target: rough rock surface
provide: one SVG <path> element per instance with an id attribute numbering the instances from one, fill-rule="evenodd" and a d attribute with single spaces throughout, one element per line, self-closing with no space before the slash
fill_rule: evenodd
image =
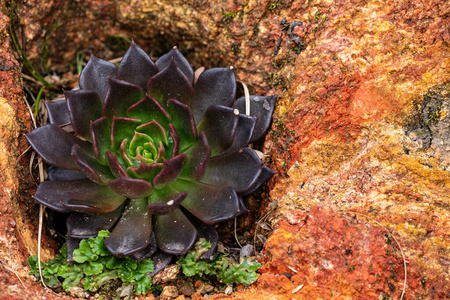
<path id="1" fill-rule="evenodd" d="M 77 54 L 91 48 L 102 57 L 113 58 L 115 54 L 101 51 L 110 42 L 118 47 L 122 36 L 135 38 L 146 50 L 153 49 L 155 57 L 177 43 L 194 67 L 234 65 L 238 77 L 249 85 L 253 93 L 280 94 L 273 124 L 264 147 L 272 168 L 279 172 L 270 183 L 271 193 L 266 195 L 260 214 L 268 214 L 276 229 L 265 244 L 263 274 L 251 288 L 230 296 L 216 295 L 210 298 L 285 299 L 399 298 L 405 285 L 404 262 L 407 268 L 406 299 L 443 299 L 449 297 L 450 273 L 450 3 L 444 0 L 340 1 L 239 0 L 233 1 L 155 1 L 93 0 L 89 1 L 31 0 L 19 4 L 19 14 L 29 56 L 38 66 L 41 62 L 43 45 L 48 44 L 49 60 L 56 70 L 64 70 Z M 12 84 L 2 84 L 3 102 L 13 112 L 21 96 L 17 67 L 5 48 L 1 66 L 12 64 L 15 71 L 2 70 L 2 76 L 12 76 Z M 2 176 L 2 204 L 18 191 L 15 170 L 9 177 Z M 7 261 L 8 247 L 18 252 L 13 233 L 2 233 L 1 248 L 2 262 Z M 6 267 L 0 265 L 1 279 L 10 291 L 20 288 L 20 284 Z M 27 286 L 26 268 L 21 265 L 25 258 L 17 254 L 9 261 Z M 2 169 L 17 158 L 17 150 L 9 145 L 2 148 Z M 12 209 L 2 205 L 2 228 L 11 228 Z M 18 136 L 17 117 L 10 123 L 10 137 Z M 2 18 L 2 48 L 7 39 L 5 32 L 7 20 Z M 273 211 L 265 210 L 266 204 L 276 200 L 279 206 Z M 304 48 L 289 39 L 299 37 Z M 295 21 L 303 21 L 303 26 L 289 27 Z"/>
<path id="2" fill-rule="evenodd" d="M 0 281 L 0 299 L 64 299 L 64 297 L 55 296 L 50 290 L 46 290 L 35 284 L 34 279 L 28 275 L 29 270 L 26 266 L 26 259 L 30 253 L 36 253 L 37 245 L 36 233 L 37 229 L 37 206 L 30 198 L 30 193 L 28 189 L 33 189 L 34 185 L 31 180 L 28 169 L 28 160 L 19 155 L 27 150 L 28 145 L 23 134 L 31 130 L 31 122 L 28 111 L 23 98 L 21 72 L 20 66 L 12 54 L 8 33 L 9 19 L 0 12 L 0 148 Z M 51 240 L 43 239 L 42 258 L 51 257 Z"/>

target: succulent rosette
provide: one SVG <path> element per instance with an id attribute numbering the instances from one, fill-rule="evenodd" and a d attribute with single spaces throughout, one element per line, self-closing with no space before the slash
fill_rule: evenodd
<path id="1" fill-rule="evenodd" d="M 79 90 L 65 91 L 65 100 L 47 104 L 50 123 L 26 135 L 34 150 L 49 164 L 49 180 L 39 185 L 34 197 L 40 203 L 58 212 L 70 213 L 66 221 L 69 249 L 79 239 L 93 237 L 101 230 L 110 230 L 111 234 L 104 240 L 107 247 L 117 257 L 130 256 L 138 260 L 152 255 L 158 248 L 167 254 L 185 254 L 199 237 L 205 237 L 215 245 L 219 237 L 211 224 L 233 218 L 246 210 L 241 198 L 257 189 L 274 174 L 247 145 L 262 138 L 269 127 L 276 97 L 250 96 L 250 115 L 245 115 L 245 96 L 236 100 L 236 81 L 232 68 L 212 68 L 201 73 L 194 85 L 194 71 L 178 49 L 174 48 L 154 63 L 145 52 L 133 42 L 118 67 L 93 55 L 80 75 Z M 72 131 L 64 130 L 61 125 L 71 123 Z"/>

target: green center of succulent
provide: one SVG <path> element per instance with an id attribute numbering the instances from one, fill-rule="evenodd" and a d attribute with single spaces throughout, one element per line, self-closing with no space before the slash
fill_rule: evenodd
<path id="1" fill-rule="evenodd" d="M 149 135 L 135 131 L 135 133 L 132 139 L 128 148 L 129 153 L 131 158 L 138 164 L 141 160 L 147 163 L 151 163 L 157 158 L 158 154 L 158 150 L 155 145 L 153 139 Z"/>

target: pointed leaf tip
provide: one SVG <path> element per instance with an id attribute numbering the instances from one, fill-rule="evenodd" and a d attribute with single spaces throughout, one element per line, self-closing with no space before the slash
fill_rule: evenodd
<path id="1" fill-rule="evenodd" d="M 102 101 L 96 92 L 92 91 L 80 90 L 74 90 L 72 91 L 64 91 L 67 103 L 67 108 L 73 128 L 75 132 L 86 140 L 91 141 L 90 126 L 90 122 L 102 117 L 102 108 L 103 104 Z"/>
<path id="2" fill-rule="evenodd" d="M 195 120 L 197 124 L 199 123 L 209 106 L 214 105 L 221 105 L 231 107 L 235 100 L 236 92 L 236 82 L 234 73 L 232 69 L 222 68 L 212 68 L 201 73 L 196 83 L 192 102 L 190 106 L 194 115 Z"/>
<path id="3" fill-rule="evenodd" d="M 144 98 L 144 94 L 142 88 L 132 83 L 121 80 L 110 78 L 108 82 L 108 89 L 105 97 L 105 101 L 102 112 L 103 116 L 107 117 L 111 121 L 114 116 L 119 117 L 123 117 L 127 116 L 127 111 L 129 107 L 135 104 L 139 101 Z"/>
<path id="4" fill-rule="evenodd" d="M 108 78 L 117 78 L 117 67 L 113 64 L 104 60 L 98 58 L 92 53 L 89 61 L 85 67 L 82 71 L 80 75 L 79 81 L 80 89 L 85 90 L 91 90 L 96 92 L 100 97 L 104 101 L 108 87 Z"/>
<path id="5" fill-rule="evenodd" d="M 118 69 L 118 75 L 119 79 L 135 84 L 141 87 L 145 94 L 147 90 L 147 83 L 149 79 L 153 76 L 158 73 L 158 69 L 154 62 L 150 58 L 132 39 L 131 45 L 128 50 L 121 62 Z"/>
<path id="6" fill-rule="evenodd" d="M 190 105 L 194 91 L 192 84 L 180 68 L 172 61 L 161 71 L 149 80 L 147 86 L 147 94 L 159 102 L 161 106 L 166 107 L 168 99 L 173 98 L 185 104 Z"/>
<path id="7" fill-rule="evenodd" d="M 250 140 L 250 144 L 262 138 L 266 134 L 271 122 L 275 104 L 276 103 L 277 95 L 273 96 L 250 96 L 250 115 L 256 118 L 256 122 L 252 136 Z M 237 99 L 233 107 L 237 109 L 242 112 L 245 112 L 245 97 L 240 97 L 242 98 Z"/>
<path id="8" fill-rule="evenodd" d="M 177 46 L 174 46 L 171 51 L 170 51 L 159 58 L 156 62 L 157 67 L 161 70 L 162 70 L 168 66 L 172 61 L 173 60 L 177 66 L 178 66 L 189 81 L 192 85 L 194 77 L 194 72 L 192 68 L 187 60 L 178 49 Z"/>

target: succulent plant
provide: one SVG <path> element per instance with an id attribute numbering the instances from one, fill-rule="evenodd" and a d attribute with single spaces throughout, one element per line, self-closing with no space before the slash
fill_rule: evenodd
<path id="1" fill-rule="evenodd" d="M 47 104 L 50 124 L 37 128 L 26 136 L 32 147 L 50 166 L 48 170 L 49 180 L 41 183 L 33 198 L 56 212 L 70 213 L 66 220 L 69 250 L 77 247 L 77 240 L 96 236 L 100 230 L 110 230 L 111 234 L 104 241 L 110 252 L 118 257 L 129 256 L 137 260 L 151 256 L 158 248 L 167 254 L 185 254 L 199 237 L 204 237 L 215 246 L 218 236 L 212 224 L 235 217 L 246 210 L 241 198 L 256 190 L 274 174 L 247 145 L 261 139 L 269 127 L 276 97 L 250 96 L 250 116 L 244 114 L 246 107 L 245 96 L 236 100 L 236 81 L 232 68 L 214 68 L 203 71 L 194 84 L 194 71 L 176 47 L 161 57 L 154 63 L 144 51 L 133 42 L 118 67 L 93 55 L 80 75 L 79 90 L 65 91 L 65 100 Z M 69 122 L 74 131 L 61 127 Z"/>

